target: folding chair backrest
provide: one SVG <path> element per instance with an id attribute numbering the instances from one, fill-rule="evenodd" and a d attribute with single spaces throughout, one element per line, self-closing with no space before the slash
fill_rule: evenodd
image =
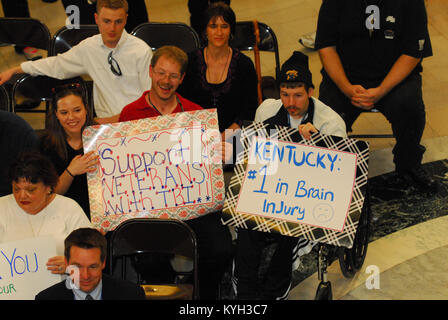
<path id="1" fill-rule="evenodd" d="M 350 127 L 348 137 L 351 138 L 361 139 L 366 138 L 387 138 L 391 139 L 395 137 L 394 136 L 393 132 L 387 133 L 376 133 L 376 128 L 375 128 L 374 132 L 367 133 L 362 133 L 356 132 L 358 133 L 351 133 L 353 132 L 351 128 Z M 378 109 L 374 108 L 373 109 L 365 110 L 361 110 L 361 114 L 360 115 L 364 114 L 368 115 L 369 114 L 379 114 L 380 112 Z"/>
<path id="2" fill-rule="evenodd" d="M 64 53 L 85 39 L 100 33 L 97 25 L 81 25 L 76 29 L 70 29 L 65 26 L 59 29 L 54 35 L 51 41 L 50 45 L 49 56 L 55 56 L 60 53 Z M 93 81 L 89 80 L 89 81 L 85 80 L 85 85 L 87 89 L 87 96 L 89 107 L 94 111 L 93 90 Z"/>
<path id="3" fill-rule="evenodd" d="M 0 86 L 0 110 L 9 111 L 10 111 L 10 99 L 7 90 L 3 87 L 5 86 Z"/>
<path id="4" fill-rule="evenodd" d="M 53 37 L 51 41 L 50 50 L 49 55 L 54 56 L 60 53 L 64 53 L 83 40 L 99 33 L 98 25 L 80 25 L 78 29 L 70 29 L 65 26 L 58 30 Z"/>
<path id="5" fill-rule="evenodd" d="M 141 24 L 134 29 L 131 34 L 143 40 L 151 47 L 153 51 L 165 45 L 173 45 L 178 47 L 188 53 L 200 47 L 200 40 L 195 30 L 189 26 L 183 23 L 167 23 L 150 22 Z"/>
<path id="6" fill-rule="evenodd" d="M 83 80 L 79 77 L 62 80 L 57 79 L 45 76 L 38 76 L 34 77 L 24 73 L 14 84 L 12 90 L 12 104 L 11 111 L 15 113 L 21 112 L 30 113 L 47 113 L 53 96 L 52 88 L 71 83 L 80 83 L 84 94 L 87 98 L 87 89 Z M 36 102 L 40 101 L 46 103 L 46 107 L 44 110 L 34 107 L 21 104 L 18 101 L 23 99 Z"/>
<path id="7" fill-rule="evenodd" d="M 114 274 L 115 260 L 122 259 L 144 253 L 159 253 L 179 255 L 189 258 L 193 261 L 193 276 L 194 290 L 193 295 L 196 299 L 198 293 L 197 260 L 197 253 L 196 236 L 190 227 L 182 221 L 173 219 L 163 219 L 137 218 L 127 220 L 120 224 L 113 232 L 109 243 L 110 274 Z M 126 272 L 123 272 L 121 277 L 126 278 Z"/>
<path id="8" fill-rule="evenodd" d="M 49 46 L 51 39 L 50 31 L 45 24 L 38 20 L 33 18 L 18 18 L 2 17 L 0 20 L 0 45 L 11 45 L 28 46 L 49 51 Z"/>
<path id="9" fill-rule="evenodd" d="M 234 37 L 231 42 L 231 45 L 236 48 L 243 51 L 253 51 L 255 48 L 255 34 L 254 25 L 253 21 L 236 21 L 235 33 Z M 265 24 L 261 22 L 257 22 L 259 31 L 260 42 L 258 44 L 258 51 L 272 52 L 274 54 L 275 62 L 275 78 L 277 78 L 280 71 L 280 67 L 279 50 L 278 45 L 277 38 L 272 28 Z"/>

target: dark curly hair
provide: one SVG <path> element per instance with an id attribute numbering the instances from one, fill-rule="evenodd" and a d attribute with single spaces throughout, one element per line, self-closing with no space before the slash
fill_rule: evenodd
<path id="1" fill-rule="evenodd" d="M 41 182 L 46 186 L 50 187 L 53 192 L 58 182 L 59 177 L 51 161 L 45 156 L 35 151 L 32 152 L 23 152 L 19 153 L 15 160 L 9 168 L 8 176 L 10 183 L 17 182 L 21 179 L 24 179 L 33 184 Z"/>
<path id="2" fill-rule="evenodd" d="M 229 5 L 224 2 L 220 1 L 221 2 L 216 2 L 210 5 L 206 12 L 205 12 L 203 24 L 204 28 L 204 34 L 202 35 L 206 40 L 206 28 L 209 22 L 215 18 L 222 17 L 225 22 L 229 24 L 231 36 L 233 37 L 235 33 L 236 23 L 236 17 L 234 12 Z"/>

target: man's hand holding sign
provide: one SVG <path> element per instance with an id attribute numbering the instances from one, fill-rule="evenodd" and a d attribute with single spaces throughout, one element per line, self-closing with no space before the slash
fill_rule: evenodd
<path id="1" fill-rule="evenodd" d="M 366 182 L 368 150 L 365 143 L 347 139 L 345 125 L 341 117 L 328 106 L 312 96 L 313 92 L 312 76 L 308 66 L 308 58 L 300 52 L 295 52 L 283 65 L 278 78 L 280 99 L 266 99 L 257 110 L 255 121 L 242 127 L 241 138 L 242 151 L 238 155 L 234 175 L 230 180 L 223 212 L 223 220 L 225 224 L 237 227 L 238 232 L 234 274 L 238 299 L 285 299 L 291 287 L 292 265 L 298 255 L 308 253 L 318 241 L 351 248 L 363 200 L 363 193 L 358 189 Z M 262 249 L 266 243 L 277 243 L 262 285 L 258 285 L 257 275 Z"/>

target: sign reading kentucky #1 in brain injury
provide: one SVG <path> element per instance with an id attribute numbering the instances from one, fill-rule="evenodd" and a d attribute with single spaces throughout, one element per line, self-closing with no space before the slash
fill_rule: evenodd
<path id="1" fill-rule="evenodd" d="M 237 212 L 245 213 L 297 223 L 301 223 L 317 227 L 343 232 L 355 182 L 357 154 L 353 153 L 269 139 L 261 137 L 254 137 L 250 148 L 246 172 L 236 207 Z"/>

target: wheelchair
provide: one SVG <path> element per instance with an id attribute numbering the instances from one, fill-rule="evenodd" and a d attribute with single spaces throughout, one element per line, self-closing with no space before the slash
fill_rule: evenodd
<path id="1" fill-rule="evenodd" d="M 322 243 L 318 243 L 318 254 L 317 258 L 318 276 L 318 280 L 320 280 L 315 296 L 315 300 L 332 300 L 332 290 L 331 283 L 327 277 L 327 267 L 335 260 L 339 260 L 339 263 L 342 274 L 347 278 L 352 278 L 361 268 L 364 262 L 366 256 L 371 229 L 371 222 L 372 218 L 370 200 L 370 194 L 368 185 L 367 183 L 366 195 L 354 239 L 352 248 L 340 247 Z"/>

